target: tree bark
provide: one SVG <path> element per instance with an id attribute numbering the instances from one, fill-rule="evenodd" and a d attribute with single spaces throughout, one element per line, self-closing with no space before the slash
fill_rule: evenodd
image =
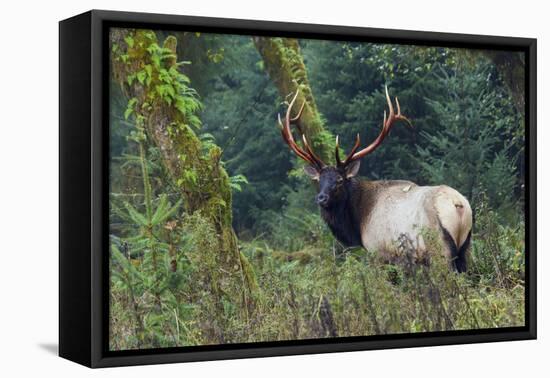
<path id="1" fill-rule="evenodd" d="M 495 65 L 502 79 L 509 90 L 516 108 L 524 118 L 525 108 L 525 63 L 521 53 L 512 53 L 504 51 L 487 51 L 485 54 Z"/>
<path id="2" fill-rule="evenodd" d="M 211 144 L 206 148 L 191 127 L 192 121 L 178 107 L 176 100 L 168 101 L 159 94 L 159 87 L 166 83 L 162 76 L 171 72 L 177 76 L 176 50 L 177 40 L 173 37 L 167 37 L 162 46 L 165 55 L 157 65 L 149 48 L 158 43 L 155 33 L 147 30 L 113 29 L 110 36 L 112 71 L 113 78 L 119 83 L 128 100 L 135 101 L 133 106 L 136 122 L 142 124 L 148 139 L 159 149 L 163 162 L 175 185 L 181 193 L 185 203 L 186 213 L 190 215 L 197 214 L 208 222 L 215 233 L 217 240 L 217 250 L 203 253 L 215 253 L 216 267 L 221 273 L 216 281 L 210 277 L 202 277 L 205 281 L 212 285 L 212 294 L 222 296 L 247 313 L 243 315 L 248 317 L 257 285 L 254 275 L 245 257 L 239 250 L 236 237 L 232 227 L 232 194 L 228 175 L 221 163 L 221 150 L 218 146 Z M 175 96 L 185 96 L 175 92 Z"/>
<path id="3" fill-rule="evenodd" d="M 308 140 L 312 143 L 317 154 L 327 163 L 334 159 L 334 149 L 335 143 L 333 137 L 323 126 L 320 114 L 317 108 L 311 87 L 308 80 L 307 72 L 297 39 L 290 38 L 252 37 L 257 49 L 262 57 L 265 69 L 277 88 L 280 96 L 284 99 L 289 99 L 299 89 L 297 104 L 306 103 L 300 121 L 300 126 Z M 296 106 L 296 112 L 300 106 Z"/>

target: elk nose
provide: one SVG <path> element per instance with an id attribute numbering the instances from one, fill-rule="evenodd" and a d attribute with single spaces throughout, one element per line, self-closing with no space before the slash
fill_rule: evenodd
<path id="1" fill-rule="evenodd" d="M 319 193 L 316 198 L 316 200 L 317 204 L 323 206 L 327 204 L 328 202 L 329 197 L 327 194 L 323 193 Z"/>

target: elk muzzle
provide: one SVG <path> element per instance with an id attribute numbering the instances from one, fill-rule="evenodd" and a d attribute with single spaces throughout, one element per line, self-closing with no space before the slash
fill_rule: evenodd
<path id="1" fill-rule="evenodd" d="M 316 197 L 316 203 L 320 206 L 325 207 L 328 205 L 329 199 L 329 195 L 325 193 L 321 192 Z"/>

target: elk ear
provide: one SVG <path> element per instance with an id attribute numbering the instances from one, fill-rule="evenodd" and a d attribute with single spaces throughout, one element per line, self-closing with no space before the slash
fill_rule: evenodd
<path id="1" fill-rule="evenodd" d="M 312 180 L 319 181 L 319 171 L 314 167 L 310 165 L 307 165 L 303 167 L 305 172 Z"/>
<path id="2" fill-rule="evenodd" d="M 354 177 L 358 174 L 360 166 L 360 160 L 355 160 L 348 164 L 345 169 L 346 178 L 350 178 Z"/>

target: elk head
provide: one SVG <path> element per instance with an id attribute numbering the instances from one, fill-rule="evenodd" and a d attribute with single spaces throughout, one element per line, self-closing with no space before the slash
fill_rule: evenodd
<path id="1" fill-rule="evenodd" d="M 309 164 L 304 167 L 306 174 L 319 184 L 316 200 L 317 204 L 324 208 L 329 208 L 338 203 L 348 194 L 348 186 L 351 179 L 357 175 L 360 167 L 360 159 L 369 154 L 379 147 L 396 121 L 404 121 L 411 127 L 410 121 L 401 114 L 399 102 L 395 99 L 397 110 L 396 114 L 386 86 L 385 90 L 387 103 L 389 110 L 388 114 L 384 110 L 384 118 L 381 131 L 377 138 L 369 145 L 358 151 L 360 144 L 360 137 L 358 133 L 355 144 L 343 162 L 340 158 L 339 147 L 339 139 L 336 135 L 335 157 L 336 165 L 330 166 L 324 163 L 313 151 L 300 127 L 299 122 L 305 103 L 305 101 L 295 117 L 291 117 L 292 109 L 297 97 L 297 91 L 289 105 L 283 122 L 279 114 L 279 123 L 283 139 L 294 153 Z M 291 130 L 291 124 L 295 124 L 302 136 L 302 148 L 296 143 Z"/>

